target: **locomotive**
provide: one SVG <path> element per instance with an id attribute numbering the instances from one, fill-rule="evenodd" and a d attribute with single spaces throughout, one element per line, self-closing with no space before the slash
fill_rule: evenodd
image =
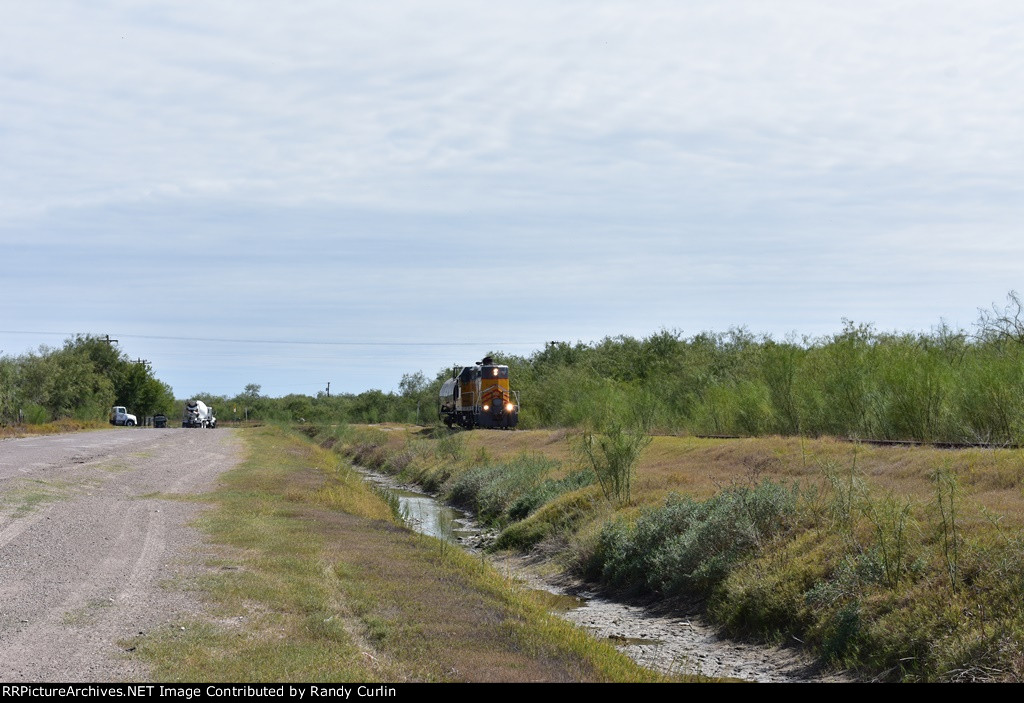
<path id="1" fill-rule="evenodd" d="M 439 393 L 439 418 L 450 428 L 457 425 L 470 430 L 476 427 L 496 429 L 512 429 L 518 424 L 519 394 L 509 388 L 509 371 L 507 366 L 494 364 L 492 357 L 486 357 L 474 365 L 453 370 L 453 377 L 444 382 Z"/>

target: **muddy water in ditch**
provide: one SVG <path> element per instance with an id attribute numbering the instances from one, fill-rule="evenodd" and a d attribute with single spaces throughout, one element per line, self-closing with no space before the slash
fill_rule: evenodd
<path id="1" fill-rule="evenodd" d="M 407 524 L 417 532 L 458 544 L 468 544 L 481 537 L 483 532 L 469 516 L 436 500 L 432 496 L 406 488 L 387 488 L 390 492 L 398 497 L 401 510 Z"/>
<path id="2" fill-rule="evenodd" d="M 581 588 L 555 584 L 539 575 L 526 557 L 505 556 L 493 559 L 496 566 L 536 591 L 550 611 L 608 641 L 642 665 L 670 674 L 694 674 L 761 682 L 839 682 L 852 680 L 842 674 L 821 671 L 797 649 L 747 644 L 723 639 L 696 615 L 662 614 L 645 607 L 614 602 Z M 396 495 L 407 522 L 412 529 L 457 544 L 470 551 L 479 552 L 496 534 L 479 527 L 469 514 L 459 511 L 412 487 L 400 484 L 391 477 L 364 469 L 359 469 L 367 481 Z"/>
<path id="3" fill-rule="evenodd" d="M 488 534 L 473 520 L 471 515 L 447 505 L 430 495 L 398 482 L 389 476 L 360 467 L 355 468 L 370 483 L 389 492 L 398 498 L 400 509 L 408 526 L 415 531 L 464 546 L 469 549 L 477 546 Z"/>

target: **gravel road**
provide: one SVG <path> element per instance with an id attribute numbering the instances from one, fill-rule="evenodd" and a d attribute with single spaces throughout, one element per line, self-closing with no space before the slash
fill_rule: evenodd
<path id="1" fill-rule="evenodd" d="M 126 650 L 125 641 L 155 627 L 184 621 L 202 612 L 201 605 L 182 589 L 165 587 L 168 582 L 194 573 L 200 567 L 202 538 L 188 523 L 203 509 L 197 502 L 166 499 L 169 494 L 196 494 L 211 489 L 220 473 L 235 466 L 241 457 L 241 442 L 231 429 L 203 430 L 128 428 L 0 441 L 0 678 L 4 681 L 96 681 L 147 680 L 149 673 L 145 665 Z"/>

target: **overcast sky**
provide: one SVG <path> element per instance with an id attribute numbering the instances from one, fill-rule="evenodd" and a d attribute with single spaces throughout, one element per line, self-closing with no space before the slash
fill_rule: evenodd
<path id="1" fill-rule="evenodd" d="M 983 308 L 1024 286 L 1024 5 L 1017 0 L 967 3 L 772 1 L 361 2 L 315 1 L 0 2 L 0 351 L 11 356 L 42 344 L 59 346 L 68 332 L 109 334 L 131 358 L 144 358 L 181 398 L 201 391 L 233 395 L 253 381 L 269 394 L 396 388 L 402 373 L 473 362 L 492 348 L 527 355 L 548 340 L 584 341 L 676 329 L 686 335 L 744 325 L 756 333 L 824 335 L 839 330 L 844 317 L 890 330 L 927 330 L 941 320 L 968 328 Z"/>

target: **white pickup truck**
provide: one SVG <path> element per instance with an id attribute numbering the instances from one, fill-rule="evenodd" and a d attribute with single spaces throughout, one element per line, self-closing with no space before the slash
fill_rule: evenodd
<path id="1" fill-rule="evenodd" d="M 114 406 L 111 411 L 109 420 L 111 425 L 122 426 L 134 426 L 138 424 L 136 416 L 128 413 L 126 407 L 122 406 Z"/>

